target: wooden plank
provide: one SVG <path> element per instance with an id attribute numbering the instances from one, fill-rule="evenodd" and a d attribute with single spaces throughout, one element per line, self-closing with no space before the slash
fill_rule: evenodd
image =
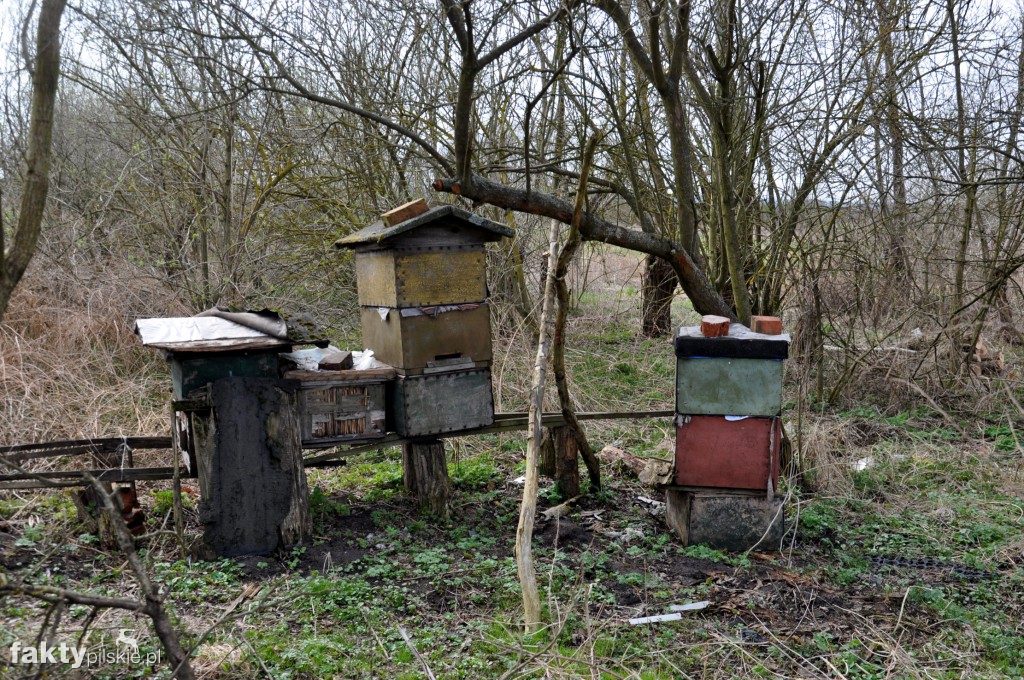
<path id="1" fill-rule="evenodd" d="M 307 458 L 304 463 L 308 467 L 316 467 L 321 463 L 337 460 L 342 457 L 401 445 L 411 440 L 394 433 L 377 440 L 360 442 L 356 441 L 346 442 L 348 448 Z M 472 436 L 527 430 L 526 413 L 500 413 L 495 415 L 493 425 L 446 433 L 445 437 Z M 607 420 L 649 418 L 670 418 L 676 414 L 673 410 L 638 412 L 597 412 L 577 413 L 577 420 Z M 542 424 L 547 427 L 566 424 L 560 413 L 547 413 L 543 415 Z M 326 441 L 313 446 L 303 446 L 308 449 L 331 448 L 335 445 Z"/>
<path id="2" fill-rule="evenodd" d="M 169 343 L 155 343 L 146 346 L 176 353 L 211 353 L 263 349 L 283 349 L 291 346 L 292 342 L 269 337 L 263 338 L 229 339 L 196 341 Z"/>
<path id="3" fill-rule="evenodd" d="M 173 467 L 143 467 L 145 468 L 101 469 L 82 471 L 48 472 L 28 474 L 20 473 L 16 475 L 0 475 L 0 489 L 26 489 L 77 486 L 88 485 L 85 474 L 91 474 L 104 482 L 122 482 L 142 480 L 168 480 L 173 478 Z"/>
<path id="4" fill-rule="evenodd" d="M 306 382 L 323 383 L 323 387 L 338 382 L 369 383 L 382 382 L 393 379 L 396 375 L 395 369 L 391 367 L 359 370 L 327 371 L 313 371 L 296 369 L 285 372 L 284 377 L 288 379 L 298 380 L 304 383 L 303 387 L 307 387 Z"/>
<path id="5" fill-rule="evenodd" d="M 399 206 L 382 214 L 381 217 L 382 221 L 386 226 L 391 227 L 417 216 L 424 214 L 429 210 L 426 201 L 422 199 L 418 199 Z"/>
<path id="6" fill-rule="evenodd" d="M 31 443 L 0 446 L 0 454 L 13 453 L 13 452 L 86 446 L 91 447 L 99 447 L 105 450 L 114 450 L 124 442 L 133 449 L 152 449 L 171 448 L 170 438 L 165 436 L 131 436 L 127 437 L 111 437 Z"/>

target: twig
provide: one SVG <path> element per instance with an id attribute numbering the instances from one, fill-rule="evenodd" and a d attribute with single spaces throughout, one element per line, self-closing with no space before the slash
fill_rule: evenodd
<path id="1" fill-rule="evenodd" d="M 174 670 L 172 678 L 179 677 L 185 680 L 194 680 L 195 676 L 188 659 L 166 614 L 158 588 L 154 585 L 134 548 L 133 541 L 118 510 L 101 482 L 91 475 L 86 475 L 88 480 L 96 491 L 109 517 L 121 550 L 124 554 L 145 599 L 139 610 L 149 616 L 159 639 L 168 655 L 168 659 Z"/>
<path id="2" fill-rule="evenodd" d="M 968 435 L 953 418 L 943 409 L 921 388 L 917 385 L 909 381 L 893 377 L 892 382 L 907 386 L 919 393 L 935 411 L 939 413 L 949 425 L 958 431 L 962 436 L 966 437 Z"/>
<path id="3" fill-rule="evenodd" d="M 421 655 L 412 641 L 410 637 L 402 626 L 398 625 L 398 629 L 405 642 L 421 665 L 429 679 L 430 680 L 436 680 L 435 676 L 426 662 Z"/>

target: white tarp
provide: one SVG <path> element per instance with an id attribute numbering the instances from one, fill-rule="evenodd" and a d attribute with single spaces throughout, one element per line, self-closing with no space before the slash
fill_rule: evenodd
<path id="1" fill-rule="evenodd" d="M 138 319 L 135 324 L 135 331 L 141 338 L 143 345 L 159 345 L 218 340 L 239 340 L 268 338 L 273 339 L 273 337 L 261 332 L 226 319 L 210 316 L 193 317 Z"/>

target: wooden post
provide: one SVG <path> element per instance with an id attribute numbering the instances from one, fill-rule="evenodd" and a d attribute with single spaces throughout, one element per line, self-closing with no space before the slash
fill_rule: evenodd
<path id="1" fill-rule="evenodd" d="M 406 490 L 420 501 L 421 506 L 435 516 L 446 518 L 450 516 L 450 505 L 451 486 L 448 474 L 444 442 L 438 439 L 413 440 L 402 445 L 403 482 Z"/>
<path id="2" fill-rule="evenodd" d="M 221 556 L 269 553 L 279 549 L 287 549 L 309 538 L 311 531 L 308 488 L 302 461 L 297 398 L 298 382 L 267 378 L 228 377 L 218 380 L 210 385 L 210 413 L 192 417 L 202 499 L 199 505 L 200 519 L 204 527 L 205 552 Z"/>

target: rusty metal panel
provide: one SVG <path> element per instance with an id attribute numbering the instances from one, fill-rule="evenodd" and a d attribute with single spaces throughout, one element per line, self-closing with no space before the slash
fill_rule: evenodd
<path id="1" fill-rule="evenodd" d="M 784 509 L 782 499 L 778 497 L 770 499 L 763 493 L 758 493 L 709 489 L 681 489 L 671 488 L 666 490 L 666 520 L 668 525 L 680 538 L 684 545 L 703 544 L 718 549 L 741 552 L 756 548 L 763 550 L 778 549 L 784 534 Z"/>
<path id="2" fill-rule="evenodd" d="M 388 416 L 389 428 L 404 437 L 430 436 L 494 424 L 494 412 L 489 368 L 415 376 L 399 376 L 388 385 Z"/>
<path id="3" fill-rule="evenodd" d="M 711 415 L 777 416 L 781 411 L 782 395 L 783 362 L 778 360 L 719 358 L 677 358 L 676 412 L 682 414 Z"/>
<path id="4" fill-rule="evenodd" d="M 486 253 L 482 247 L 426 247 L 411 249 L 357 253 L 357 281 L 359 302 L 362 306 L 395 308 L 483 302 L 487 297 L 485 275 Z"/>
<path id="5" fill-rule="evenodd" d="M 179 399 L 183 399 L 193 390 L 201 388 L 219 379 L 229 377 L 278 378 L 278 349 L 274 350 L 235 352 L 214 352 L 202 354 L 186 354 L 174 353 L 169 357 L 174 395 Z"/>
<path id="6" fill-rule="evenodd" d="M 781 445 L 781 420 L 777 418 L 748 418 L 732 421 L 724 417 L 702 416 L 679 416 L 677 425 L 675 485 L 759 490 L 767 492 L 769 479 L 773 489 L 778 489 L 779 456 Z"/>
<path id="7" fill-rule="evenodd" d="M 312 448 L 350 441 L 376 439 L 386 435 L 385 396 L 385 380 L 367 382 L 319 380 L 305 380 L 299 391 L 299 412 L 302 446 Z"/>
<path id="8" fill-rule="evenodd" d="M 395 309 L 361 308 L 363 346 L 374 351 L 375 358 L 407 375 L 422 373 L 424 369 L 448 360 L 462 359 L 461 363 L 490 362 L 492 355 L 489 305 L 483 304 L 471 309 L 445 311 L 436 315 L 419 313 L 408 317 L 403 310 Z"/>

